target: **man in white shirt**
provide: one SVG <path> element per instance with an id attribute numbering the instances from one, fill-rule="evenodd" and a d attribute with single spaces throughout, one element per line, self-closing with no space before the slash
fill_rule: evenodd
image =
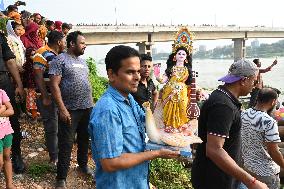
<path id="1" fill-rule="evenodd" d="M 276 189 L 280 188 L 280 181 L 279 177 L 280 167 L 284 168 L 284 160 L 282 155 L 278 147 L 278 143 L 281 142 L 279 135 L 277 121 L 273 119 L 270 115 L 277 103 L 278 96 L 277 92 L 273 89 L 269 88 L 260 89 L 257 99 L 256 106 L 248 109 L 242 112 L 242 127 L 241 131 L 242 143 L 242 154 L 244 162 L 244 168 L 250 173 L 258 180 L 265 183 L 270 189 Z"/>

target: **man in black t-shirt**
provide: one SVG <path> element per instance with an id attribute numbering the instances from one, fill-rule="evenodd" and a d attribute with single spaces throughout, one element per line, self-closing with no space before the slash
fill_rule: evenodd
<path id="1" fill-rule="evenodd" d="M 137 92 L 132 94 L 134 98 L 142 108 L 142 104 L 145 102 L 149 101 L 151 105 L 151 109 L 153 110 L 156 103 L 158 99 L 158 92 L 151 78 L 150 79 L 150 74 L 152 70 L 153 67 L 152 58 L 151 56 L 144 54 L 141 55 L 140 66 L 140 74 L 141 78 L 139 82 Z"/>
<path id="2" fill-rule="evenodd" d="M 227 75 L 219 80 L 224 82 L 225 84 L 214 91 L 212 93 L 207 101 L 206 100 L 201 109 L 201 113 L 199 118 L 198 135 L 203 141 L 203 143 L 199 144 L 196 151 L 196 156 L 193 163 L 192 172 L 192 184 L 195 189 L 237 189 L 239 186 L 239 181 L 243 182 L 248 188 L 253 188 L 267 189 L 266 185 L 258 181 L 240 167 L 240 152 L 241 142 L 240 136 L 241 122 L 240 113 L 241 103 L 237 100 L 241 96 L 246 96 L 253 89 L 258 72 L 258 69 L 254 63 L 244 60 L 240 60 L 232 64 Z"/>

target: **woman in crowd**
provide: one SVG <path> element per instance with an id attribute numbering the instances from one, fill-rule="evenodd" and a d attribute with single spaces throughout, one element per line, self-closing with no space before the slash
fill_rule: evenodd
<path id="1" fill-rule="evenodd" d="M 18 67 L 20 72 L 24 71 L 22 67 L 25 61 L 25 48 L 20 38 L 23 33 L 22 32 L 24 29 L 22 25 L 12 20 L 9 20 L 6 27 L 8 36 L 7 37 L 8 44 L 11 49 L 15 55 L 16 57 L 16 63 Z"/>
<path id="2" fill-rule="evenodd" d="M 7 31 L 7 41 L 10 48 L 16 57 L 15 59 L 21 78 L 24 78 L 22 77 L 23 69 L 23 65 L 25 61 L 25 48 L 20 38 L 20 37 L 23 33 L 24 28 L 23 27 L 22 25 L 13 20 L 8 20 L 6 27 Z M 25 113 L 26 112 L 25 105 L 21 100 L 16 97 L 17 102 L 17 106 L 18 112 L 19 112 L 21 117 L 25 116 L 24 112 Z"/>
<path id="3" fill-rule="evenodd" d="M 36 98 L 36 94 L 35 87 L 36 87 L 34 79 L 35 79 L 33 68 L 33 61 L 32 59 L 34 55 L 36 50 L 33 48 L 30 48 L 26 49 L 26 61 L 24 65 L 23 64 L 24 71 L 23 76 L 24 74 L 23 80 L 23 84 L 27 89 L 26 104 L 26 108 L 29 113 L 31 113 L 32 117 L 32 123 L 35 123 L 37 120 L 37 111 Z"/>
<path id="4" fill-rule="evenodd" d="M 62 32 L 62 22 L 60 21 L 55 21 L 55 30 L 60 31 L 58 32 Z"/>
<path id="5" fill-rule="evenodd" d="M 38 49 L 43 46 L 42 41 L 38 35 L 38 31 L 39 27 L 35 22 L 32 22 L 28 24 L 26 28 L 25 34 L 21 36 L 21 39 L 26 49 L 31 47 L 37 49 Z"/>

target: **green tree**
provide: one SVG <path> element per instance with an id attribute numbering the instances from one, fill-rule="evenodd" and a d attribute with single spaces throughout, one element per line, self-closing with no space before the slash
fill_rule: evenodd
<path id="1" fill-rule="evenodd" d="M 89 76 L 92 87 L 92 96 L 95 103 L 105 91 L 108 85 L 108 80 L 106 78 L 102 77 L 99 76 L 97 72 L 96 64 L 94 59 L 90 57 L 90 58 L 87 59 L 87 62 L 89 70 Z"/>

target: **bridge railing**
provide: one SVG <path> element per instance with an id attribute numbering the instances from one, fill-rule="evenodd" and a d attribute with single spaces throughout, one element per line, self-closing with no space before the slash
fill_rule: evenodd
<path id="1" fill-rule="evenodd" d="M 173 26 L 167 25 L 163 26 L 149 25 L 117 25 L 103 26 L 105 25 L 100 26 L 98 25 L 94 26 L 90 25 L 91 26 L 82 25 L 84 26 L 75 26 L 74 25 L 73 30 L 79 30 L 83 32 L 90 33 L 97 32 L 101 33 L 116 32 L 165 32 L 171 32 L 178 31 L 181 26 Z M 228 26 L 187 26 L 191 31 L 196 32 L 205 32 L 210 31 L 215 32 L 213 31 L 220 32 L 228 32 L 232 31 L 232 32 L 236 31 L 245 32 L 284 32 L 284 28 L 261 27 L 250 27 Z"/>

